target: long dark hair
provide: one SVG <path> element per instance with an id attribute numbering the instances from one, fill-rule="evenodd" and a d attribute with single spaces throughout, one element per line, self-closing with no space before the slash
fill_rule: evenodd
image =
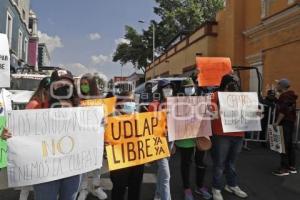
<path id="1" fill-rule="evenodd" d="M 33 95 L 30 99 L 30 101 L 34 100 L 38 101 L 42 103 L 45 103 L 48 99 L 47 92 L 49 92 L 50 85 L 51 81 L 50 82 L 50 77 L 46 77 L 41 80 L 37 89 L 34 93 Z"/>
<path id="2" fill-rule="evenodd" d="M 221 84 L 220 83 L 219 91 L 223 91 L 236 92 L 241 92 L 241 88 L 238 78 L 231 74 L 227 74 L 222 77 Z"/>
<path id="3" fill-rule="evenodd" d="M 90 96 L 97 97 L 100 95 L 100 92 L 97 85 L 96 77 L 89 73 L 88 73 L 84 75 L 80 78 L 80 84 L 78 89 L 80 90 L 80 86 L 82 82 L 82 80 L 87 80 L 89 84 L 90 88 L 90 90 L 89 94 L 86 95 Z"/>

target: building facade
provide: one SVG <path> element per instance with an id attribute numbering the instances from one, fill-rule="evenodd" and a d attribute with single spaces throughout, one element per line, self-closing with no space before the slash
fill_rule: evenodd
<path id="1" fill-rule="evenodd" d="M 146 69 L 146 79 L 148 80 L 156 76 L 168 76 L 191 75 L 195 70 L 195 60 L 196 56 L 211 56 L 230 57 L 234 66 L 248 66 L 257 67 L 261 73 L 263 83 L 262 90 L 263 94 L 275 84 L 275 80 L 282 78 L 287 78 L 291 80 L 293 89 L 300 95 L 300 81 L 297 80 L 300 73 L 300 58 L 299 54 L 300 50 L 300 0 L 226 0 L 224 9 L 218 13 L 215 23 L 206 24 L 190 35 L 173 45 L 166 53 L 162 55 Z M 258 78 L 255 71 L 246 71 L 241 74 L 244 90 L 257 91 L 258 85 Z"/>
<path id="2" fill-rule="evenodd" d="M 42 66 L 40 67 L 46 66 L 50 66 L 50 55 L 46 45 L 47 44 L 41 43 L 39 44 L 38 45 L 38 66 Z"/>
<path id="3" fill-rule="evenodd" d="M 30 1 L 31 0 L 2 0 L 0 6 L 0 32 L 6 34 L 7 34 L 9 42 L 10 47 L 11 59 L 11 70 L 15 72 L 18 68 L 22 68 L 28 65 L 28 49 L 30 36 L 29 25 Z"/>
<path id="4" fill-rule="evenodd" d="M 28 52 L 29 52 L 28 60 L 28 64 L 34 71 L 38 71 L 38 45 L 39 41 L 38 32 L 37 26 L 38 28 L 38 20 L 36 15 L 31 9 L 29 19 L 29 25 L 30 35 Z"/>

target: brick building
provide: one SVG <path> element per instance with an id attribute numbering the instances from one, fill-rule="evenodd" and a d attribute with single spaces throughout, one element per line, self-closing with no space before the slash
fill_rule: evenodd
<path id="1" fill-rule="evenodd" d="M 263 92 L 270 88 L 276 79 L 283 78 L 289 78 L 292 82 L 293 88 L 300 95 L 300 81 L 297 80 L 300 73 L 300 4 L 300 0 L 226 0 L 224 9 L 217 14 L 216 22 L 205 24 L 193 33 L 177 42 L 172 46 L 152 64 L 146 69 L 146 79 L 148 80 L 156 76 L 180 76 L 189 75 L 194 72 L 196 55 L 230 57 L 234 66 L 254 66 L 258 68 L 262 74 L 263 80 Z M 257 91 L 257 78 L 255 73 L 247 72 L 242 75 L 244 90 Z"/>

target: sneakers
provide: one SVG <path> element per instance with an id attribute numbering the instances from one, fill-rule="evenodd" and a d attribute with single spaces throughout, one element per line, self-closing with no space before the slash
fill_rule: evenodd
<path id="1" fill-rule="evenodd" d="M 282 169 L 277 170 L 272 172 L 273 175 L 282 177 L 283 176 L 287 176 L 291 173 L 290 172 L 289 170 Z"/>
<path id="2" fill-rule="evenodd" d="M 204 199 L 208 200 L 212 198 L 212 195 L 209 193 L 207 188 L 205 187 L 201 187 L 203 188 L 196 188 L 195 193 L 199 195 Z"/>
<path id="3" fill-rule="evenodd" d="M 293 174 L 297 174 L 298 172 L 296 168 L 294 167 L 290 167 L 289 169 L 289 173 Z"/>
<path id="4" fill-rule="evenodd" d="M 223 197 L 221 193 L 221 190 L 220 190 L 213 188 L 212 190 L 213 200 L 223 200 Z"/>
<path id="5" fill-rule="evenodd" d="M 191 189 L 186 189 L 184 193 L 185 193 L 185 197 L 184 200 L 194 200 L 194 199 Z"/>
<path id="6" fill-rule="evenodd" d="M 86 200 L 87 197 L 89 192 L 86 190 L 81 190 L 77 199 L 78 200 Z"/>
<path id="7" fill-rule="evenodd" d="M 249 196 L 237 186 L 235 187 L 231 187 L 227 185 L 226 184 L 225 189 L 226 191 L 235 195 L 241 198 L 246 198 Z"/>
<path id="8" fill-rule="evenodd" d="M 98 188 L 92 191 L 91 190 L 92 195 L 96 197 L 101 200 L 103 200 L 107 199 L 107 195 L 103 190 L 102 188 L 98 187 Z"/>

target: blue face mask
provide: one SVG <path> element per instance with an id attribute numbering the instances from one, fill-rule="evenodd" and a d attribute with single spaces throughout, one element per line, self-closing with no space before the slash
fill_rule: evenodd
<path id="1" fill-rule="evenodd" d="M 135 112 L 136 110 L 136 103 L 134 102 L 127 102 L 123 104 L 123 107 L 122 111 L 127 114 L 131 114 Z"/>

